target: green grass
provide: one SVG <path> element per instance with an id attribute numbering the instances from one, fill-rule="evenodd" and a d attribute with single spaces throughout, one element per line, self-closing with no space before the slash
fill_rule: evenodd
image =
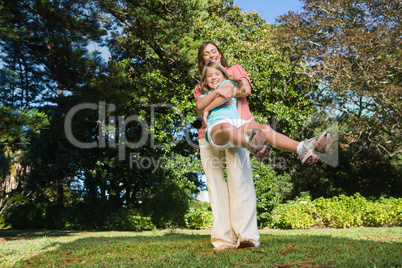
<path id="1" fill-rule="evenodd" d="M 367 228 L 333 229 L 279 230 L 260 230 L 262 246 L 258 249 L 254 248 L 238 250 L 233 249 L 221 252 L 214 252 L 210 243 L 210 231 L 174 230 L 135 232 L 89 232 L 67 231 L 33 230 L 0 230 L 0 267 L 236 267 L 240 266 L 261 267 L 394 267 L 402 267 L 402 228 Z"/>

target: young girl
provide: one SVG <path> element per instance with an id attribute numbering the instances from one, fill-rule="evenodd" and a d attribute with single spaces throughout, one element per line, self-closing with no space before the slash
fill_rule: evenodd
<path id="1" fill-rule="evenodd" d="M 264 125 L 240 119 L 236 106 L 237 101 L 235 97 L 229 100 L 218 94 L 214 93 L 215 89 L 224 87 L 233 90 L 236 86 L 241 88 L 241 84 L 239 80 L 232 78 L 222 66 L 215 62 L 209 62 L 204 67 L 201 78 L 201 85 L 203 93 L 197 100 L 197 110 L 203 110 L 203 123 L 207 125 L 205 139 L 215 148 L 222 150 L 235 146 L 246 148 L 256 157 L 258 161 L 262 161 L 268 154 L 268 150 L 267 143 L 280 150 L 297 153 L 299 158 L 304 166 L 310 166 L 318 161 L 318 157 L 314 152 L 326 153 L 332 143 L 332 138 L 330 132 L 324 131 L 318 136 L 308 140 L 300 142 L 293 140 L 286 136 L 275 131 L 267 125 Z"/>

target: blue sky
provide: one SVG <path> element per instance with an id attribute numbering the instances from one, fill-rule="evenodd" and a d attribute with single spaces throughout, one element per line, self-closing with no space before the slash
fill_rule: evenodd
<path id="1" fill-rule="evenodd" d="M 234 0 L 234 3 L 242 9 L 242 12 L 246 11 L 249 12 L 255 11 L 255 12 L 259 13 L 260 17 L 264 18 L 267 23 L 273 24 L 277 24 L 275 19 L 289 11 L 298 11 L 302 6 L 302 2 L 298 0 Z"/>

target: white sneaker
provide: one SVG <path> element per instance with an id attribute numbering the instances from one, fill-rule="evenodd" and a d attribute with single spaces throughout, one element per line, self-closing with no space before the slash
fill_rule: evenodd
<path id="1" fill-rule="evenodd" d="M 319 135 L 315 137 L 301 142 L 301 150 L 298 154 L 298 157 L 301 161 L 303 166 L 311 166 L 315 164 L 318 160 L 318 156 L 314 153 L 316 151 L 325 154 L 328 150 L 332 144 L 333 140 L 331 133 L 327 131 L 324 131 Z"/>

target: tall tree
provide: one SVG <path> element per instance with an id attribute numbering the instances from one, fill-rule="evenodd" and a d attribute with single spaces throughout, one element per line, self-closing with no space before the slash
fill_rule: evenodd
<path id="1" fill-rule="evenodd" d="M 378 197 L 382 195 L 400 196 L 400 192 L 394 190 L 401 188 L 401 170 L 402 148 L 401 137 L 402 77 L 401 69 L 402 3 L 398 0 L 333 0 L 329 1 L 313 0 L 304 0 L 302 10 L 298 13 L 290 12 L 279 20 L 281 24 L 277 37 L 278 42 L 282 44 L 284 55 L 301 66 L 305 74 L 309 76 L 315 85 L 309 95 L 313 103 L 328 114 L 332 114 L 330 120 L 338 125 L 339 135 L 339 165 L 335 168 L 327 166 L 319 166 L 300 172 L 295 178 L 297 191 L 310 191 L 314 197 L 342 194 L 352 194 L 359 192 L 366 196 Z M 304 182 L 300 177 L 307 178 Z"/>
<path id="2" fill-rule="evenodd" d="M 295 61 L 300 61 L 305 73 L 315 80 L 317 86 L 311 95 L 316 104 L 324 109 L 329 109 L 335 112 L 340 124 L 348 125 L 341 133 L 340 142 L 345 145 L 350 146 L 354 143 L 364 144 L 359 150 L 366 148 L 374 148 L 388 159 L 395 157 L 402 152 L 401 141 L 401 103 L 402 81 L 401 66 L 402 4 L 400 0 L 388 0 L 384 1 L 372 0 L 336 0 L 331 1 L 305 0 L 303 10 L 298 14 L 291 12 L 281 18 L 282 30 L 278 35 L 278 41 L 287 44 L 286 55 Z"/>
<path id="3" fill-rule="evenodd" d="M 2 84 L 0 93 L 2 105 L 15 109 L 20 108 L 42 107 L 44 111 L 50 106 L 58 117 L 53 119 L 48 129 L 61 129 L 52 133 L 61 133 L 57 136 L 50 136 L 54 141 L 65 139 L 61 124 L 63 112 L 69 108 L 63 100 L 72 92 L 81 90 L 90 76 L 89 68 L 91 63 L 88 59 L 86 47 L 91 40 L 97 40 L 106 32 L 100 28 L 94 13 L 90 11 L 93 6 L 86 1 L 47 1 L 25 0 L 21 1 L 1 1 L 2 21 L 0 25 L 3 31 L 0 39 L 2 50 L 2 78 L 7 82 Z M 59 183 L 59 204 L 63 199 L 63 180 L 66 174 L 62 171 L 64 166 L 60 162 L 64 160 L 55 158 L 51 161 L 59 161 L 59 172 L 52 172 L 50 178 Z M 57 157 L 57 146 L 52 149 Z M 43 147 L 39 150 L 47 150 Z M 32 165 L 32 170 L 36 168 Z"/>

